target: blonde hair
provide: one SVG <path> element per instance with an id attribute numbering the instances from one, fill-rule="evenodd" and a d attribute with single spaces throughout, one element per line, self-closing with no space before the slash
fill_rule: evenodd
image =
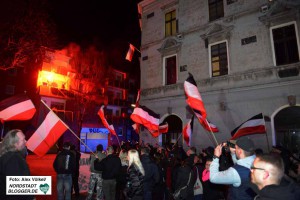
<path id="1" fill-rule="evenodd" d="M 0 157 L 4 155 L 6 153 L 12 151 L 17 151 L 15 144 L 19 141 L 19 137 L 17 135 L 18 132 L 21 132 L 23 135 L 23 132 L 21 130 L 17 129 L 13 129 L 6 133 L 6 134 L 2 142 L 1 141 L 0 150 Z"/>
<path id="2" fill-rule="evenodd" d="M 143 176 L 145 175 L 145 172 L 139 157 L 139 154 L 137 150 L 131 149 L 133 150 L 129 150 L 128 152 L 129 162 L 129 167 L 134 163 L 138 168 L 138 169 Z"/>
<path id="3" fill-rule="evenodd" d="M 121 161 L 122 165 L 122 166 L 127 165 L 128 165 L 127 152 L 125 150 L 121 150 L 119 154 L 119 157 Z"/>

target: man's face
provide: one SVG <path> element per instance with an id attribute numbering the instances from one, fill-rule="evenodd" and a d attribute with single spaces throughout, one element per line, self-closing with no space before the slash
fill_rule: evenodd
<path id="1" fill-rule="evenodd" d="M 16 149 L 20 151 L 21 150 L 25 148 L 26 141 L 25 138 L 24 134 L 22 132 L 18 132 L 17 134 L 18 140 L 17 144 L 16 142 L 15 145 Z"/>
<path id="2" fill-rule="evenodd" d="M 251 182 L 257 185 L 259 189 L 262 189 L 263 185 L 264 177 L 264 170 L 265 172 L 264 167 L 265 167 L 263 162 L 262 162 L 257 158 L 256 158 L 253 163 L 251 169 Z"/>

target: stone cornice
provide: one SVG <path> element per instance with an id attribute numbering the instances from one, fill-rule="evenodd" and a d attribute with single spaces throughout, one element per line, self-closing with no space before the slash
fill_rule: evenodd
<path id="1" fill-rule="evenodd" d="M 260 85 L 276 82 L 283 82 L 293 80 L 299 80 L 300 76 L 293 76 L 285 78 L 280 78 L 277 73 L 281 70 L 286 70 L 296 68 L 300 72 L 300 62 L 292 64 L 279 66 L 274 66 L 261 69 L 250 70 L 229 75 L 211 78 L 199 80 L 195 81 L 202 92 L 207 92 L 225 89 L 234 89 L 242 87 L 250 87 L 255 85 L 262 84 Z M 183 82 L 176 84 L 158 87 L 146 89 L 141 89 L 141 95 L 145 101 L 149 98 L 159 98 L 177 95 L 184 95 Z"/>

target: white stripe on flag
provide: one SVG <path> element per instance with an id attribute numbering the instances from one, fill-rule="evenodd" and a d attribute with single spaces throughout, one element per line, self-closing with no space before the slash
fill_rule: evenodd
<path id="1" fill-rule="evenodd" d="M 246 122 L 241 126 L 238 128 L 241 129 L 247 127 L 253 127 L 261 125 L 265 126 L 265 121 L 262 119 L 254 119 Z"/>
<path id="2" fill-rule="evenodd" d="M 32 151 L 34 151 L 44 140 L 48 135 L 50 131 L 57 123 L 60 120 L 53 112 L 49 111 L 45 118 L 39 127 L 39 128 L 34 132 L 39 134 L 33 134 L 30 138 L 30 139 L 27 143 L 27 147 Z"/>
<path id="3" fill-rule="evenodd" d="M 15 116 L 16 115 L 29 110 L 31 109 L 35 109 L 35 108 L 31 100 L 28 100 L 12 105 L 9 107 L 5 109 L 0 112 L 0 118 L 5 121 Z"/>
<path id="4" fill-rule="evenodd" d="M 202 100 L 202 98 L 198 90 L 197 86 L 194 85 L 187 81 L 185 81 L 184 84 L 185 91 L 187 92 L 188 96 L 193 97 L 193 98 Z"/>

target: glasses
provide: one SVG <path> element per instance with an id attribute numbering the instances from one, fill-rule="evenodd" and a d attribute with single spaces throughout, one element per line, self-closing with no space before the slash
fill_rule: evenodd
<path id="1" fill-rule="evenodd" d="M 252 165 L 250 168 L 252 170 L 264 170 L 266 169 L 260 168 L 258 168 Z"/>

